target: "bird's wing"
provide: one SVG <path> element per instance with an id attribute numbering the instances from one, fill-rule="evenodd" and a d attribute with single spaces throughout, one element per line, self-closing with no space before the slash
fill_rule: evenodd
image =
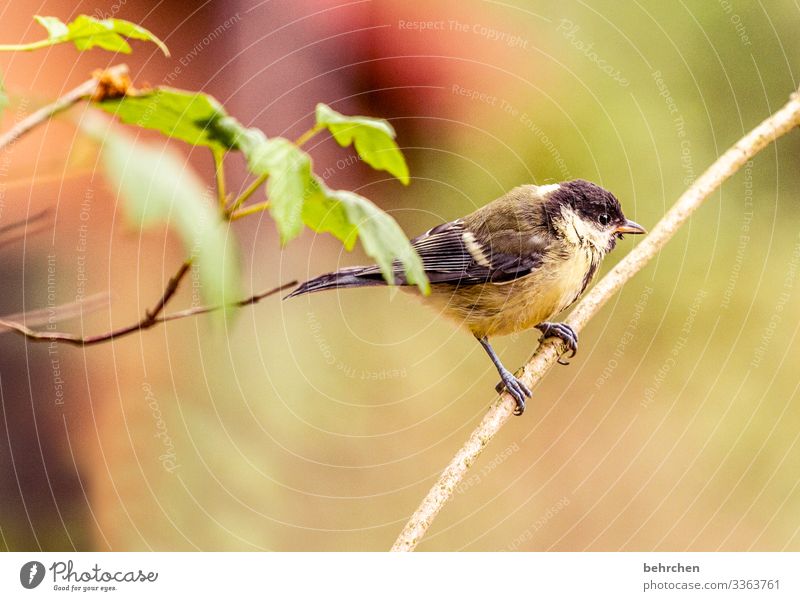
<path id="1" fill-rule="evenodd" d="M 432 283 L 448 283 L 466 285 L 507 282 L 526 275 L 542 263 L 542 249 L 531 248 L 525 249 L 521 252 L 499 252 L 490 248 L 465 227 L 462 220 L 456 220 L 435 227 L 410 242 L 421 258 L 426 274 Z"/>

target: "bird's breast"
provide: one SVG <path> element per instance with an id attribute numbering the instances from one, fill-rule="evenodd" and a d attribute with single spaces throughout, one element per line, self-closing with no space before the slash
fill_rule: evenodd
<path id="1" fill-rule="evenodd" d="M 432 295 L 425 300 L 467 327 L 477 336 L 505 335 L 531 328 L 561 312 L 577 300 L 591 280 L 602 258 L 597 251 L 590 248 L 576 246 L 558 249 L 545 253 L 542 264 L 526 276 L 507 282 L 458 287 L 450 286 L 434 286 Z"/>

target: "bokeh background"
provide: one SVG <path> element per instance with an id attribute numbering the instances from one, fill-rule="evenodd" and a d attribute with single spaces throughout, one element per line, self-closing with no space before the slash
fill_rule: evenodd
<path id="1" fill-rule="evenodd" d="M 367 168 L 329 139 L 317 138 L 310 146 L 316 169 L 332 187 L 358 190 L 392 213 L 410 236 L 483 205 L 515 185 L 587 178 L 615 191 L 630 218 L 651 227 L 692 180 L 745 132 L 783 104 L 798 84 L 800 6 L 795 2 L 523 1 L 352 1 L 65 2 L 0 3 L 0 42 L 39 39 L 32 14 L 117 16 L 141 23 L 168 42 L 171 59 L 142 42 L 127 57 L 64 48 L 0 56 L 0 64 L 11 99 L 3 129 L 82 80 L 95 68 L 126 61 L 138 82 L 202 90 L 214 95 L 238 118 L 273 135 L 297 136 L 310 126 L 319 100 L 340 111 L 389 118 L 409 161 L 413 182 L 407 187 Z M 376 289 L 314 295 L 284 303 L 273 297 L 224 324 L 201 317 L 87 349 L 32 343 L 6 331 L 0 338 L 0 548 L 14 550 L 387 550 L 410 513 L 491 402 L 497 373 L 473 338 L 405 295 Z M 603 309 L 581 336 L 581 351 L 569 367 L 556 367 L 538 387 L 524 417 L 512 420 L 493 441 L 419 548 L 429 550 L 800 550 L 800 339 L 800 169 L 800 132 L 791 133 L 759 155 L 712 197 L 662 253 Z M 126 225 L 97 166 L 97 150 L 74 126 L 80 109 L 50 123 L 0 155 L 0 226 L 50 207 L 48 226 L 0 245 L 0 312 L 5 314 L 73 301 L 77 293 L 112 293 L 110 306 L 58 327 L 90 334 L 134 322 L 156 299 L 184 256 L 181 244 L 165 227 L 140 232 Z M 245 289 L 255 291 L 366 260 L 359 249 L 347 254 L 333 238 L 308 232 L 283 249 L 266 215 L 234 224 Z M 536 331 L 494 341 L 507 366 L 519 366 L 536 346 Z M 171 142 L 212 183 L 208 153 Z M 234 191 L 248 183 L 235 159 L 228 173 Z M 629 238 L 606 261 L 604 272 L 637 243 Z M 187 286 L 175 300 L 176 309 L 192 302 Z"/>

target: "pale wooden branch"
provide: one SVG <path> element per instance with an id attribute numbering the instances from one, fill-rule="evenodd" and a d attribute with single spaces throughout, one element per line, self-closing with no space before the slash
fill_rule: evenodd
<path id="1" fill-rule="evenodd" d="M 754 156 L 774 140 L 800 125 L 800 91 L 794 93 L 787 104 L 741 139 L 705 171 L 683 194 L 646 237 L 600 281 L 591 290 L 568 316 L 566 322 L 578 332 L 620 288 L 649 262 L 666 244 L 699 206 L 726 180 Z M 516 405 L 512 397 L 506 393 L 495 400 L 481 422 L 447 466 L 405 526 L 392 547 L 391 551 L 413 551 L 424 536 L 442 507 L 451 496 L 469 468 L 507 420 L 512 416 Z M 534 387 L 565 350 L 562 342 L 549 338 L 540 345 L 522 371 L 521 379 L 530 388 Z"/>
<path id="2" fill-rule="evenodd" d="M 94 73 L 92 78 L 74 88 L 53 102 L 35 111 L 17 123 L 10 129 L 0 136 L 0 150 L 12 144 L 22 136 L 31 130 L 47 121 L 55 115 L 82 101 L 93 99 L 97 100 L 124 95 L 130 82 L 128 78 L 128 67 L 123 64 L 104 70 L 99 70 Z"/>

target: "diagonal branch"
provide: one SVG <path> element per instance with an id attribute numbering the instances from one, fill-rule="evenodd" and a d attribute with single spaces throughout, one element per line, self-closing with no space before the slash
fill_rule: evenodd
<path id="1" fill-rule="evenodd" d="M 741 139 L 704 172 L 683 194 L 646 237 L 591 290 L 569 315 L 566 322 L 578 332 L 615 293 L 659 252 L 699 206 L 727 179 L 735 173 L 749 160 L 773 141 L 800 125 L 800 91 L 794 93 L 787 104 Z M 503 394 L 492 405 L 479 425 L 450 462 L 409 520 L 392 547 L 392 551 L 413 551 L 472 464 L 513 413 L 516 405 L 510 394 Z M 540 345 L 524 368 L 521 379 L 530 388 L 540 381 L 564 350 L 562 342 L 549 338 Z"/>
<path id="2" fill-rule="evenodd" d="M 53 102 L 35 111 L 17 123 L 10 129 L 0 136 L 0 150 L 12 144 L 29 131 L 42 124 L 57 114 L 82 101 L 92 99 L 97 100 L 124 95 L 130 84 L 128 77 L 128 66 L 121 64 L 105 70 L 97 70 L 91 78 L 68 92 Z"/>

